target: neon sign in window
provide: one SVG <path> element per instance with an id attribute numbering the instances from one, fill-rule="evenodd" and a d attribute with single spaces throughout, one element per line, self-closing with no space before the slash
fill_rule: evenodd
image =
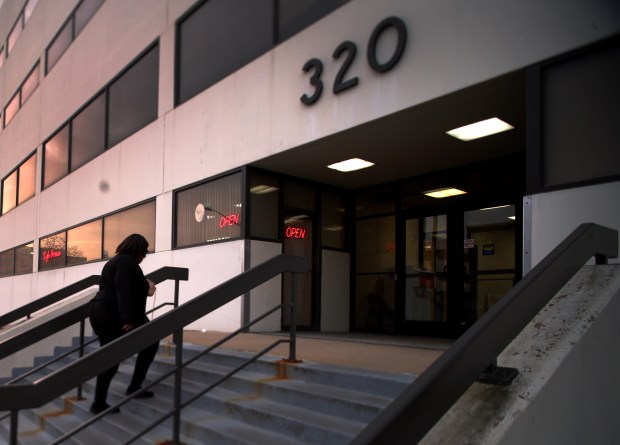
<path id="1" fill-rule="evenodd" d="M 306 235 L 306 230 L 305 228 L 293 227 L 290 226 L 286 228 L 285 234 L 286 238 L 304 239 Z"/>

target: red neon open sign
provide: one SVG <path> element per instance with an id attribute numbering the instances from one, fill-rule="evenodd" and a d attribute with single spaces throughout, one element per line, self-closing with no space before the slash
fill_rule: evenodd
<path id="1" fill-rule="evenodd" d="M 290 227 L 290 226 L 286 228 L 285 234 L 286 238 L 289 238 L 304 239 L 306 234 L 306 228 Z"/>
<path id="2" fill-rule="evenodd" d="M 229 215 L 223 216 L 220 219 L 219 224 L 219 228 L 223 228 L 227 226 L 239 225 L 240 215 L 238 214 L 233 214 Z"/>

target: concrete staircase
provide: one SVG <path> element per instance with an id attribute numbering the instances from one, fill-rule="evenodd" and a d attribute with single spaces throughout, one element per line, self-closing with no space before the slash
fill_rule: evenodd
<path id="1" fill-rule="evenodd" d="M 347 444 L 398 394 L 414 379 L 414 375 L 392 374 L 314 363 L 284 364 L 280 357 L 268 356 L 259 359 L 183 410 L 181 431 L 184 444 L 246 445 L 253 444 Z M 120 414 L 110 414 L 84 431 L 63 443 L 91 445 L 124 443 L 155 420 L 172 409 L 173 381 L 169 378 L 154 388 L 155 398 L 134 400 L 122 406 Z M 77 400 L 75 391 L 36 409 L 19 411 L 19 444 L 48 444 L 93 415 L 89 413 L 95 379 L 84 384 L 83 395 L 86 400 Z M 251 356 L 247 353 L 219 348 L 184 369 L 182 401 L 188 399 Z M 134 365 L 130 360 L 122 364 L 111 386 L 107 402 L 115 403 L 123 397 Z M 154 378 L 172 369 L 174 361 L 174 347 L 163 343 L 149 373 L 149 378 Z M 169 419 L 134 443 L 145 444 L 163 444 L 172 438 L 172 426 Z M 9 441 L 9 418 L 0 422 L 0 445 Z M 198 353 L 201 347 L 185 344 L 184 356 L 188 358 Z M 45 372 L 51 372 L 76 358 L 69 356 Z M 29 378 L 30 382 L 42 377 L 40 373 Z M 64 348 L 57 348 L 55 354 L 61 354 Z M 35 365 L 49 358 L 38 358 Z M 15 370 L 16 376 L 24 370 Z"/>

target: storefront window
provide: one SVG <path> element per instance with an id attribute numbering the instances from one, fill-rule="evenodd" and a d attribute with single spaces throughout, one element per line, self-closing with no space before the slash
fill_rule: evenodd
<path id="1" fill-rule="evenodd" d="M 66 262 L 66 232 L 62 232 L 45 238 L 40 238 L 39 253 L 39 270 L 47 270 L 65 266 Z"/>
<path id="2" fill-rule="evenodd" d="M 101 219 L 77 227 L 68 231 L 67 236 L 67 265 L 72 265 L 101 259 L 102 251 L 102 220 Z"/>
<path id="3" fill-rule="evenodd" d="M 285 206 L 297 209 L 302 209 L 314 211 L 316 205 L 315 192 L 314 188 L 304 185 L 292 182 L 286 182 L 284 189 L 284 196 Z"/>
<path id="4" fill-rule="evenodd" d="M 43 187 L 46 188 L 53 184 L 68 174 L 69 144 L 69 126 L 65 125 L 60 131 L 44 144 L 44 164 Z"/>
<path id="5" fill-rule="evenodd" d="M 322 222 L 321 233 L 321 242 L 323 247 L 338 249 L 346 249 L 345 225 L 346 221 L 345 201 L 344 197 L 334 192 L 328 191 L 324 191 L 322 194 L 321 224 Z"/>
<path id="6" fill-rule="evenodd" d="M 104 218 L 104 235 L 103 258 L 109 258 L 114 256 L 117 246 L 128 236 L 135 233 L 139 234 L 145 237 L 149 244 L 149 252 L 154 252 L 155 248 L 155 214 L 156 206 L 155 201 L 152 201 L 109 216 Z"/>
<path id="7" fill-rule="evenodd" d="M 396 207 L 396 193 L 395 186 L 386 186 L 388 187 L 375 188 L 371 190 L 358 193 L 356 201 L 356 216 L 358 217 L 376 215 L 394 212 Z"/>
<path id="8" fill-rule="evenodd" d="M 256 238 L 260 238 L 278 240 L 279 193 L 279 182 L 277 178 L 264 173 L 252 172 L 250 179 L 250 236 Z"/>
<path id="9" fill-rule="evenodd" d="M 32 273 L 33 269 L 33 243 L 29 243 L 15 248 L 15 274 L 19 274 Z"/>
<path id="10" fill-rule="evenodd" d="M 240 238 L 242 234 L 241 227 L 243 214 L 242 209 L 241 173 L 237 173 L 178 192 L 176 196 L 176 247 L 184 247 L 218 241 Z"/>

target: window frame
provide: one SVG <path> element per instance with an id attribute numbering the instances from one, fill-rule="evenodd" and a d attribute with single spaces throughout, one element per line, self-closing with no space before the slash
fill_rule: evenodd
<path id="1" fill-rule="evenodd" d="M 35 149 L 13 169 L 6 175 L 1 179 L 0 184 L 0 217 L 3 216 L 34 197 L 37 193 L 36 178 L 37 178 L 36 163 L 35 159 L 34 183 L 34 194 L 26 199 L 20 203 L 19 187 L 20 181 L 20 168 L 24 165 L 34 157 L 36 160 L 37 150 Z M 16 174 L 15 201 L 15 206 L 6 212 L 1 211 L 3 207 L 4 193 L 4 181 L 14 173 Z"/>

